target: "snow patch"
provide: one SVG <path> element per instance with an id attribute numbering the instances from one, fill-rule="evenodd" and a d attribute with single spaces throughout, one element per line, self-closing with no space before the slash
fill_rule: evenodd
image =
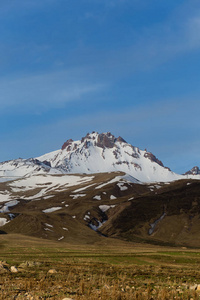
<path id="1" fill-rule="evenodd" d="M 17 179 L 21 177 L 6 177 L 2 176 L 2 178 L 0 175 L 0 183 L 11 181 Z"/>
<path id="2" fill-rule="evenodd" d="M 0 218 L 0 226 L 3 226 L 9 222 L 6 218 Z"/>
<path id="3" fill-rule="evenodd" d="M 97 231 L 106 221 L 101 222 L 97 220 L 98 224 L 97 226 L 92 224 L 91 222 L 89 225 L 89 226 L 92 230 Z"/>
<path id="4" fill-rule="evenodd" d="M 18 180 L 13 181 L 7 185 L 12 189 L 12 191 L 16 193 L 20 192 L 20 196 L 20 198 L 31 199 L 35 199 L 43 197 L 53 197 L 53 195 L 47 195 L 53 191 L 64 191 L 68 188 L 72 186 L 74 186 L 86 183 L 90 181 L 95 177 L 93 176 L 89 176 L 67 175 L 59 175 L 42 174 L 38 175 L 34 175 L 22 178 Z M 0 194 L 0 202 L 4 202 L 10 198 L 10 195 L 7 191 L 7 194 Z M 33 194 L 33 195 L 28 197 L 21 195 L 23 193 L 25 193 L 31 190 Z M 34 189 L 38 193 L 34 194 Z M 38 189 L 40 189 L 39 193 Z"/>
<path id="5" fill-rule="evenodd" d="M 69 196 L 74 198 L 72 199 L 77 199 L 77 198 L 86 196 L 86 194 L 74 194 L 76 195 L 71 195 Z"/>
<path id="6" fill-rule="evenodd" d="M 49 228 L 44 228 L 45 231 L 49 231 L 52 232 L 54 231 Z"/>
<path id="7" fill-rule="evenodd" d="M 53 225 L 51 225 L 47 223 L 45 223 L 45 226 L 53 228 Z"/>
<path id="8" fill-rule="evenodd" d="M 5 191 L 4 193 L 0 192 L 0 202 L 4 202 L 9 201 L 11 197 L 9 192 Z"/>
<path id="9" fill-rule="evenodd" d="M 157 185 L 155 185 L 156 190 L 157 189 L 159 189 L 163 186 Z"/>
<path id="10" fill-rule="evenodd" d="M 82 191 L 90 187 L 95 185 L 97 183 L 93 183 L 93 184 L 86 186 L 85 187 L 74 190 L 73 193 L 77 193 Z"/>
<path id="11" fill-rule="evenodd" d="M 121 189 L 119 190 L 124 191 L 128 189 L 127 185 L 126 187 L 123 182 L 119 182 L 118 184 L 117 182 L 117 186 Z"/>
<path id="12" fill-rule="evenodd" d="M 134 197 L 132 197 L 127 200 L 130 201 L 134 199 Z"/>
<path id="13" fill-rule="evenodd" d="M 45 199 L 45 200 L 50 198 L 55 196 L 53 195 L 49 195 L 42 198 Z"/>
<path id="14" fill-rule="evenodd" d="M 1 207 L 0 212 L 1 213 L 9 212 L 9 207 L 11 207 L 16 205 L 20 202 L 16 200 L 12 200 L 10 201 L 6 203 L 5 203 L 3 207 Z"/>
<path id="15" fill-rule="evenodd" d="M 100 205 L 99 207 L 102 212 L 105 212 L 111 208 L 113 208 L 117 205 Z"/>
<path id="16" fill-rule="evenodd" d="M 90 216 L 89 215 L 85 215 L 84 218 L 85 222 L 87 219 L 90 219 Z"/>
<path id="17" fill-rule="evenodd" d="M 50 213 L 56 211 L 60 209 L 62 209 L 62 207 L 51 207 L 53 208 L 49 208 L 42 211 L 45 213 Z"/>
<path id="18" fill-rule="evenodd" d="M 141 184 L 141 182 L 132 176 L 128 174 L 125 175 L 121 177 L 121 178 L 128 182 L 133 183 Z"/>
<path id="19" fill-rule="evenodd" d="M 11 221 L 12 220 L 15 218 L 15 215 L 11 213 L 8 214 Z"/>
<path id="20" fill-rule="evenodd" d="M 92 198 L 95 200 L 101 200 L 101 196 L 99 195 L 97 195 Z"/>
<path id="21" fill-rule="evenodd" d="M 100 189 L 105 186 L 116 182 L 120 180 L 121 178 L 121 176 L 118 176 L 116 177 L 111 180 L 96 187 L 94 188 L 96 189 Z"/>
<path id="22" fill-rule="evenodd" d="M 149 235 L 153 234 L 154 231 L 157 224 L 165 217 L 166 213 L 163 213 L 163 215 L 153 223 L 150 224 L 150 228 L 151 227 L 149 230 Z"/>

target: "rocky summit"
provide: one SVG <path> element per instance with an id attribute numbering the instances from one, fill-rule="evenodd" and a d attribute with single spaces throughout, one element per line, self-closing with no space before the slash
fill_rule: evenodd
<path id="1" fill-rule="evenodd" d="M 182 179 L 191 178 L 200 179 L 200 172 L 198 167 L 194 167 L 191 171 L 187 172 L 183 175 L 177 174 L 171 171 L 169 167 L 165 167 L 163 163 L 152 153 L 146 150 L 142 150 L 128 143 L 121 137 L 117 138 L 109 132 L 100 134 L 96 132 L 92 132 L 81 139 L 76 141 L 69 139 L 63 144 L 60 150 L 55 151 L 48 153 L 36 158 L 24 159 L 17 159 L 0 163 L 0 177 L 1 181 L 19 178 L 25 176 L 43 174 L 74 174 L 72 173 L 86 174 L 121 171 L 126 173 L 133 177 L 140 182 L 167 182 Z"/>
<path id="2" fill-rule="evenodd" d="M 51 167 L 65 173 L 85 173 L 87 174 L 103 172 L 111 172 L 122 171 L 132 176 L 142 182 L 163 182 L 176 180 L 186 178 L 190 175 L 195 175 L 193 174 L 187 174 L 188 176 L 179 175 L 172 172 L 169 168 L 164 166 L 162 162 L 153 154 L 146 150 L 142 150 L 128 143 L 121 137 L 117 138 L 109 132 L 100 134 L 96 132 L 92 132 L 91 134 L 88 134 L 80 140 L 74 141 L 71 139 L 67 140 L 63 145 L 61 149 L 38 157 L 37 159 L 45 164 L 51 165 Z M 200 179 L 200 175 L 196 177 Z"/>

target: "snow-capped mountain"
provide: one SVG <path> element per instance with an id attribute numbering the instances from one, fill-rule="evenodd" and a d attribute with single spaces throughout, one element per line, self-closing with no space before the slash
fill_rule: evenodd
<path id="1" fill-rule="evenodd" d="M 96 131 L 92 133 L 87 135 L 79 141 L 68 140 L 63 144 L 62 149 L 44 155 L 37 158 L 41 162 L 49 163 L 53 167 L 68 173 L 88 173 L 86 174 L 104 172 L 122 171 L 134 177 L 142 182 L 157 182 L 161 181 L 164 182 L 187 178 L 182 175 L 176 174 L 166 167 L 151 153 L 144 150 L 144 151 L 127 143 L 122 137 L 115 138 L 110 132 L 98 134 Z"/>
<path id="2" fill-rule="evenodd" d="M 200 175 L 200 170 L 198 166 L 193 167 L 191 170 L 190 170 L 183 175 Z"/>
<path id="3" fill-rule="evenodd" d="M 199 169 L 196 167 L 184 175 L 180 175 L 173 172 L 168 168 L 164 167 L 161 161 L 156 158 L 153 154 L 145 150 L 141 150 L 137 147 L 133 146 L 120 137 L 117 138 L 109 132 L 99 134 L 95 132 L 88 134 L 80 140 L 76 141 L 70 139 L 65 142 L 60 150 L 51 152 L 36 158 L 28 159 L 18 159 L 0 163 L 0 182 L 27 176 L 42 174 L 60 174 L 85 173 L 87 174 L 122 171 L 142 182 L 165 182 L 188 178 L 200 179 Z"/>

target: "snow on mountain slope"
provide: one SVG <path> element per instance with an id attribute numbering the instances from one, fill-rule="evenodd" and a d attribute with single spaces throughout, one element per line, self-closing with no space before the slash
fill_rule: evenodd
<path id="1" fill-rule="evenodd" d="M 86 174 L 122 171 L 131 176 L 137 181 L 146 182 L 167 182 L 187 178 L 200 179 L 200 174 L 197 172 L 189 172 L 184 175 L 180 175 L 176 174 L 166 167 L 151 153 L 145 150 L 144 151 L 127 143 L 127 142 L 120 137 L 116 138 L 109 132 L 100 134 L 94 132 L 77 141 L 68 140 L 63 144 L 62 149 L 48 153 L 37 158 L 27 159 L 17 159 L 0 163 L 0 183 L 27 176 L 43 174 L 49 174 L 86 173 Z"/>
<path id="2" fill-rule="evenodd" d="M 4 183 L 0 183 L 0 203 L 4 203 L 11 200 L 18 199 L 23 199 L 27 200 L 40 199 L 40 198 L 48 195 L 49 197 L 54 195 L 54 193 L 59 192 L 63 190 L 66 191 L 70 187 L 82 185 L 86 184 L 92 180 L 95 176 L 81 176 L 68 174 L 64 175 L 41 174 L 35 175 L 27 176 Z"/>
<path id="3" fill-rule="evenodd" d="M 93 132 L 85 137 L 78 141 L 69 140 L 63 145 L 61 150 L 55 151 L 44 155 L 37 158 L 38 160 L 50 163 L 52 167 L 61 169 L 66 172 L 71 173 L 91 173 L 106 172 L 121 171 L 130 175 L 143 182 L 157 182 L 161 181 L 164 182 L 187 178 L 182 175 L 176 174 L 163 166 L 162 162 L 157 159 L 151 152 L 144 151 L 125 142 L 121 137 L 116 138 L 110 133 L 104 133 L 100 134 Z"/>
<path id="4" fill-rule="evenodd" d="M 36 159 L 22 159 L 20 158 L 15 160 L 7 161 L 0 163 L 0 182 L 3 182 L 8 181 L 26 176 L 28 176 L 36 174 L 47 174 L 45 173 L 54 174 L 62 174 L 63 172 L 58 169 L 51 168 L 51 166 L 47 163 L 49 162 L 42 162 Z"/>

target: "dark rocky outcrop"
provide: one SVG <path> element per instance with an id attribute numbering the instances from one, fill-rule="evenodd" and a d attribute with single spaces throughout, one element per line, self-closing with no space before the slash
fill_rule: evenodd
<path id="1" fill-rule="evenodd" d="M 42 161 L 42 163 L 49 167 L 51 167 L 51 163 L 49 161 L 45 160 L 46 161 Z"/>
<path id="2" fill-rule="evenodd" d="M 116 140 L 118 142 L 120 142 L 127 143 L 120 135 Z"/>
<path id="3" fill-rule="evenodd" d="M 98 147 L 105 148 L 105 147 L 108 148 L 113 148 L 115 143 L 115 137 L 110 133 L 108 133 L 106 134 L 103 133 L 98 135 L 97 144 Z"/>
<path id="4" fill-rule="evenodd" d="M 199 175 L 200 174 L 200 170 L 198 166 L 193 167 L 191 170 L 190 170 L 183 175 Z"/>
<path id="5" fill-rule="evenodd" d="M 73 141 L 74 140 L 70 139 L 68 140 L 63 144 L 61 149 L 64 150 L 65 149 L 72 144 Z"/>
<path id="6" fill-rule="evenodd" d="M 162 161 L 158 160 L 157 157 L 150 152 L 148 152 L 146 151 L 144 155 L 144 157 L 145 157 L 151 160 L 151 161 L 156 163 L 161 166 L 167 168 L 163 165 Z M 166 169 L 171 170 L 169 168 Z"/>
<path id="7" fill-rule="evenodd" d="M 117 138 L 109 132 L 108 133 L 104 133 L 98 134 L 96 131 L 97 137 L 97 142 L 95 142 L 95 146 L 97 146 L 103 148 L 113 148 L 116 142 L 124 143 L 128 143 L 120 136 Z M 94 140 L 95 138 L 95 136 L 91 136 L 90 132 L 89 134 L 88 132 L 85 137 L 82 137 L 81 142 L 85 144 L 83 145 L 87 148 L 90 144 L 88 140 Z M 78 147 L 77 146 L 75 143 L 74 147 L 75 145 L 74 149 L 71 149 L 71 145 L 72 145 L 73 141 L 72 139 L 68 139 L 62 146 L 62 150 L 66 149 L 67 151 L 74 150 Z M 96 133 L 93 130 L 92 134 Z"/>

